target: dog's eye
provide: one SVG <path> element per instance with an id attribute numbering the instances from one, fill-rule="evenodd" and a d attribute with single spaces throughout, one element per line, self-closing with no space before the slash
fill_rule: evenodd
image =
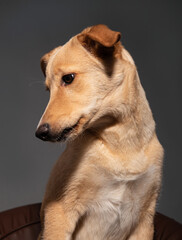
<path id="1" fill-rule="evenodd" d="M 62 78 L 63 82 L 67 84 L 71 84 L 75 77 L 75 74 L 66 74 L 68 75 L 64 75 Z"/>

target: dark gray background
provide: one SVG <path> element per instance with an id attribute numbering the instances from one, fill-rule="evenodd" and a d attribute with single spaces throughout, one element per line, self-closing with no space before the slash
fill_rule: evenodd
<path id="1" fill-rule="evenodd" d="M 0 125 L 1 129 L 0 142 L 0 211 L 22 205 L 41 201 L 49 174 L 53 164 L 63 149 L 65 145 L 45 143 L 35 138 L 34 133 L 39 120 L 47 103 L 49 95 L 44 90 L 44 78 L 39 66 L 39 60 L 42 55 L 55 47 L 64 43 L 72 36 L 78 33 L 85 27 L 100 23 L 107 24 L 110 28 L 122 32 L 122 43 L 129 51 L 135 60 L 137 67 L 157 124 L 157 132 L 160 140 L 165 149 L 164 173 L 162 190 L 158 208 L 161 212 L 182 222 L 182 146 L 181 141 L 182 131 L 182 117 L 181 76 L 182 54 L 181 50 L 182 38 L 182 1 L 173 0 L 169 1 L 135 0 L 115 1 L 99 0 L 95 1 L 67 0 L 58 1 L 34 0 L 29 1 L 13 0 L 0 0 L 0 7 L 0 110 Z"/>

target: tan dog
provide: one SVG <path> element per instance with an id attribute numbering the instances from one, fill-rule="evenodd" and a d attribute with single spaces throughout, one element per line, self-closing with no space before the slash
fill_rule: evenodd
<path id="1" fill-rule="evenodd" d="M 161 171 L 163 155 L 163 149 L 158 140 L 155 131 L 155 124 L 143 89 L 141 85 L 133 59 L 120 43 L 120 33 L 111 30 L 104 25 L 97 25 L 88 28 L 71 39 L 64 45 L 53 50 L 41 59 L 41 65 L 46 77 L 46 85 L 50 92 L 50 101 L 40 121 L 36 134 L 41 140 L 56 141 L 69 140 L 66 149 L 53 168 L 47 187 L 41 210 L 42 231 L 38 239 L 50 240 L 153 240 L 153 217 L 155 213 L 156 200 L 158 195 L 161 181 Z"/>

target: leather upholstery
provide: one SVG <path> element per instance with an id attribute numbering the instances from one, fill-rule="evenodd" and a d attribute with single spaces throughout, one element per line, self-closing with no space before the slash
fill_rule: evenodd
<path id="1" fill-rule="evenodd" d="M 17 208 L 13 209 L 0 213 L 0 240 L 36 240 L 40 231 L 40 220 L 39 213 L 41 204 L 32 204 L 34 205 L 30 205 Z"/>
<path id="2" fill-rule="evenodd" d="M 36 240 L 40 231 L 40 218 L 39 213 L 41 204 L 34 204 L 26 206 L 20 207 L 6 211 L 0 213 L 0 240 Z M 155 217 L 154 226 L 155 224 L 155 233 L 154 240 L 182 240 L 182 225 L 174 220 L 167 217 L 159 213 L 157 213 Z"/>
<path id="3" fill-rule="evenodd" d="M 154 221 L 155 233 L 154 240 L 182 240 L 182 224 L 181 224 L 170 218 L 163 215 L 164 214 L 156 213 L 156 215 Z"/>

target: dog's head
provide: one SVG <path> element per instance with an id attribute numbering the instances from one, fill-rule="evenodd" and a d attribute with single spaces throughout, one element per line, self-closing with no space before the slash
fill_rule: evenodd
<path id="1" fill-rule="evenodd" d="M 84 31 L 72 38 L 64 45 L 56 48 L 42 57 L 41 61 L 41 65 L 43 72 L 46 77 L 45 83 L 47 88 L 50 92 L 50 99 L 46 109 L 40 121 L 36 132 L 36 136 L 45 141 L 60 141 L 68 139 L 72 139 L 89 127 L 94 125 L 100 119 L 109 115 L 109 109 L 112 105 L 111 101 L 107 100 L 107 107 L 103 104 L 112 92 L 122 83 L 123 77 L 123 73 L 121 63 L 121 54 L 122 46 L 120 42 L 120 33 L 110 30 L 106 25 L 97 25 L 85 29 Z"/>

